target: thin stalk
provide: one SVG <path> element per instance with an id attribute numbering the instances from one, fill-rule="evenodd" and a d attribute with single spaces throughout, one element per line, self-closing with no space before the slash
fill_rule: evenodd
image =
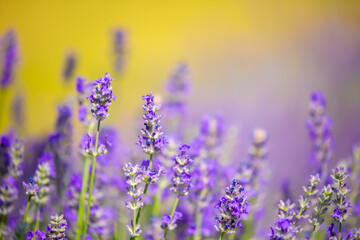
<path id="1" fill-rule="evenodd" d="M 136 218 L 135 226 L 136 225 L 137 225 L 139 221 L 142 209 L 145 206 L 141 207 L 138 211 Z M 146 183 L 143 194 L 143 198 L 142 201 L 144 204 L 145 197 L 147 192 L 148 186 L 150 184 Z M 153 154 L 150 154 L 149 159 L 149 168 L 150 170 L 152 166 L 152 162 Z"/>
<path id="2" fill-rule="evenodd" d="M 322 163 L 321 176 L 321 181 L 325 184 L 327 173 L 327 166 L 328 164 L 326 160 L 325 160 L 323 164 Z"/>
<path id="3" fill-rule="evenodd" d="M 201 208 L 199 207 L 197 208 L 196 217 L 196 229 L 194 237 L 194 240 L 200 240 L 201 238 L 202 222 L 202 213 L 203 213 Z"/>
<path id="4" fill-rule="evenodd" d="M 224 235 L 224 232 L 222 232 L 219 238 L 219 240 L 222 240 Z"/>
<path id="5" fill-rule="evenodd" d="M 154 197 L 154 202 L 152 212 L 152 216 L 158 216 L 158 213 L 160 205 L 160 196 L 162 195 L 163 189 L 159 189 L 159 190 Z"/>
<path id="6" fill-rule="evenodd" d="M 341 221 L 339 224 L 339 238 L 337 239 L 341 240 L 342 226 Z M 342 182 L 339 182 L 339 190 L 342 191 Z M 343 197 L 341 195 L 340 200 L 340 206 L 342 206 Z"/>
<path id="7" fill-rule="evenodd" d="M 36 219 L 34 233 L 38 228 L 39 230 L 40 221 L 39 223 L 40 213 L 40 206 L 38 203 L 36 206 Z"/>
<path id="8" fill-rule="evenodd" d="M 28 212 L 30 204 L 31 198 L 29 195 L 28 199 L 25 213 L 24 218 L 24 220 L 22 221 L 26 222 Z"/>
<path id="9" fill-rule="evenodd" d="M 85 160 L 85 164 L 83 172 L 82 187 L 80 196 L 80 200 L 78 212 L 77 216 L 78 216 L 77 226 L 76 235 L 76 239 L 79 240 L 80 240 L 81 232 L 83 228 L 84 215 L 85 205 L 85 200 L 87 188 L 88 187 L 89 173 L 90 162 L 91 158 L 90 155 L 87 155 Z"/>
<path id="10" fill-rule="evenodd" d="M 173 207 L 171 214 L 171 220 L 173 220 L 173 217 L 179 201 L 180 195 L 181 194 L 178 194 Z M 168 232 L 166 228 L 164 234 L 163 239 L 164 240 L 165 240 Z"/>
<path id="11" fill-rule="evenodd" d="M 100 127 L 101 120 L 98 120 L 98 124 L 97 129 L 96 138 L 93 161 L 91 175 L 90 180 L 90 184 L 88 200 L 87 207 L 87 213 L 85 221 L 85 223 L 82 236 L 82 240 L 85 240 L 85 235 L 86 235 L 89 218 L 91 203 L 92 192 L 94 181 L 95 172 L 96 160 L 97 154 L 98 142 Z"/>

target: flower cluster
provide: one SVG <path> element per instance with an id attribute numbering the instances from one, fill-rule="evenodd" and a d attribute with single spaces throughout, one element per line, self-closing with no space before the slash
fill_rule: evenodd
<path id="1" fill-rule="evenodd" d="M 124 167 L 124 173 L 126 177 L 126 181 L 128 185 L 127 192 L 128 190 L 128 195 L 133 199 L 129 200 L 126 200 L 125 203 L 126 208 L 135 211 L 139 209 L 143 206 L 143 190 L 140 186 L 140 184 L 142 180 L 142 169 L 140 165 L 136 165 L 134 166 L 130 163 L 126 163 Z M 133 228 L 134 224 L 132 220 L 131 225 L 132 226 L 126 226 L 129 231 L 131 236 L 139 236 L 141 233 L 140 225 L 136 225 L 135 232 Z"/>
<path id="2" fill-rule="evenodd" d="M 94 81 L 93 86 L 93 90 L 92 88 L 91 95 L 87 98 L 89 99 L 91 103 L 93 108 L 91 110 L 92 114 L 97 121 L 100 121 L 105 119 L 109 116 L 108 112 L 108 108 L 111 104 L 111 100 L 115 100 L 115 96 L 113 95 L 112 88 L 110 85 L 113 80 L 108 73 L 105 73 L 104 77 L 99 77 L 99 79 Z"/>
<path id="3" fill-rule="evenodd" d="M 354 228 L 355 229 L 350 229 L 348 233 L 347 240 L 359 240 L 360 238 L 360 229 Z"/>
<path id="4" fill-rule="evenodd" d="M 23 182 L 23 186 L 26 191 L 26 195 L 29 197 L 33 197 L 33 196 L 37 195 L 38 191 L 40 190 L 40 186 L 37 184 L 35 182 L 34 178 L 31 177 L 27 180 L 29 181 L 28 185 L 27 183 Z"/>
<path id="5" fill-rule="evenodd" d="M 182 219 L 182 213 L 178 212 L 175 211 L 172 218 L 171 217 L 170 215 L 166 214 L 164 214 L 161 220 L 161 228 L 165 230 L 166 229 L 170 231 L 174 230 L 177 226 L 176 222 Z"/>
<path id="6" fill-rule="evenodd" d="M 162 127 L 160 124 L 160 122 L 162 115 L 156 115 L 160 108 L 160 105 L 156 105 L 154 101 L 154 97 L 150 91 L 150 94 L 142 97 L 145 103 L 142 107 L 146 113 L 142 115 L 143 120 L 145 121 L 144 126 L 141 131 L 142 136 L 138 136 L 139 140 L 136 144 L 140 146 L 145 153 L 149 154 L 153 154 L 159 152 L 163 146 L 163 145 L 167 143 L 166 139 L 162 136 L 163 132 L 161 131 Z"/>
<path id="7" fill-rule="evenodd" d="M 350 215 L 349 209 L 351 208 L 351 204 L 346 195 L 351 191 L 347 188 L 347 185 L 346 180 L 347 180 L 349 176 L 347 172 L 343 166 L 340 167 L 336 167 L 338 168 L 332 170 L 332 174 L 331 177 L 332 177 L 334 181 L 334 185 L 332 189 L 335 199 L 333 199 L 333 203 L 334 203 L 336 207 L 333 212 L 332 217 L 336 222 L 341 223 L 345 222 L 349 217 Z"/>
<path id="8" fill-rule="evenodd" d="M 9 30 L 1 39 L 0 44 L 0 51 L 1 51 L 0 55 L 3 59 L 0 59 L 0 63 L 2 63 L 0 74 L 0 88 L 4 89 L 8 88 L 12 81 L 14 77 L 14 71 L 15 65 L 18 59 L 18 49 L 16 37 L 15 33 L 13 30 Z"/>
<path id="9" fill-rule="evenodd" d="M 10 175 L 16 178 L 20 177 L 23 173 L 22 166 L 24 158 L 24 145 L 23 140 L 17 139 L 15 139 L 15 141 L 11 148 L 10 157 L 11 155 L 11 161 L 8 168 L 9 168 L 9 171 Z"/>
<path id="10" fill-rule="evenodd" d="M 37 229 L 35 232 L 35 233 L 32 231 L 28 232 L 26 240 L 33 240 L 35 237 L 35 240 L 47 240 L 46 236 L 44 232 Z"/>
<path id="11" fill-rule="evenodd" d="M 303 189 L 306 195 L 300 195 L 299 202 L 300 207 L 297 211 L 295 208 L 295 204 L 291 204 L 290 199 L 285 202 L 281 200 L 278 206 L 279 210 L 278 216 L 279 220 L 274 223 L 275 227 L 270 230 L 269 236 L 271 240 L 288 239 L 296 239 L 298 235 L 302 230 L 301 226 L 297 226 L 298 220 L 308 218 L 307 211 L 310 207 L 312 203 L 309 198 L 314 196 L 318 193 L 317 187 L 320 181 L 318 173 L 317 175 L 311 175 L 309 180 L 310 184 L 305 187 L 304 185 Z"/>
<path id="12" fill-rule="evenodd" d="M 35 197 L 35 202 L 42 205 L 46 203 L 47 203 L 48 200 L 50 196 L 50 179 L 54 177 L 55 175 L 55 171 L 53 155 L 49 153 L 44 153 L 40 159 L 39 160 L 38 168 L 35 172 L 34 179 L 36 183 L 40 188 L 36 196 Z"/>
<path id="13" fill-rule="evenodd" d="M 15 207 L 14 203 L 17 198 L 18 194 L 18 189 L 16 183 L 16 179 L 12 177 L 8 177 L 7 179 L 3 179 L 3 180 L 0 187 L 0 215 L 2 216 L 6 216 L 13 211 Z"/>
<path id="14" fill-rule="evenodd" d="M 154 169 L 150 169 L 149 166 L 150 161 L 148 160 L 144 160 L 141 165 L 141 169 L 142 168 L 140 172 L 141 172 L 142 180 L 145 183 L 150 184 L 154 184 L 160 179 L 161 175 L 165 174 L 166 173 L 163 167 L 161 166 L 159 166 L 158 170 Z"/>
<path id="15" fill-rule="evenodd" d="M 314 208 L 315 215 L 313 216 L 308 219 L 309 223 L 313 226 L 314 232 L 316 228 L 316 227 L 320 225 L 324 220 L 321 216 L 325 214 L 327 211 L 331 203 L 332 193 L 333 193 L 330 185 L 326 185 L 328 186 L 324 186 L 319 196 L 316 204 Z"/>
<path id="16" fill-rule="evenodd" d="M 66 230 L 68 227 L 67 222 L 64 218 L 64 216 L 62 213 L 60 216 L 56 214 L 56 215 L 50 217 L 50 223 L 47 227 L 46 232 L 46 236 L 48 239 L 57 240 L 66 240 L 65 238 Z"/>
<path id="17" fill-rule="evenodd" d="M 91 136 L 87 134 L 82 138 L 80 146 L 80 151 L 85 155 L 95 156 L 94 155 L 95 153 L 92 144 L 92 138 L 90 137 Z M 107 152 L 106 146 L 104 144 L 100 144 L 96 152 L 96 156 L 98 156 L 106 154 Z"/>
<path id="18" fill-rule="evenodd" d="M 119 29 L 118 29 L 114 31 L 113 38 L 113 48 L 114 52 L 115 60 L 114 64 L 116 72 L 121 72 L 123 69 L 125 62 L 125 34 L 123 30 Z"/>
<path id="19" fill-rule="evenodd" d="M 326 114 L 326 101 L 321 91 L 316 91 L 311 94 L 310 98 L 309 107 L 309 118 L 307 122 L 307 127 L 309 132 L 309 136 L 312 142 L 312 149 L 314 158 L 322 165 L 321 175 L 323 180 L 326 174 L 325 169 L 327 163 L 331 157 L 333 148 L 333 139 L 331 131 L 331 120 Z"/>
<path id="20" fill-rule="evenodd" d="M 180 153 L 172 157 L 172 159 L 175 163 L 175 166 L 173 168 L 174 172 L 174 176 L 172 177 L 172 181 L 173 185 L 170 190 L 174 192 L 174 193 L 183 196 L 185 196 L 189 194 L 189 190 L 191 185 L 191 178 L 190 167 L 193 163 L 193 160 L 191 159 L 189 154 L 190 146 L 184 144 L 179 147 Z"/>
<path id="21" fill-rule="evenodd" d="M 247 207 L 248 209 L 248 203 L 246 194 L 245 194 L 243 186 L 240 183 L 240 181 L 234 179 L 230 186 L 226 187 L 225 192 L 225 196 L 222 196 L 218 202 L 215 207 L 220 213 L 215 218 L 217 225 L 215 225 L 216 230 L 224 234 L 234 234 L 237 227 L 242 228 L 241 220 L 248 214 Z"/>
<path id="22" fill-rule="evenodd" d="M 76 65 L 76 55 L 74 52 L 70 52 L 66 55 L 65 60 L 65 62 L 63 70 L 63 78 L 66 82 L 70 81 L 72 77 L 74 74 L 75 69 Z"/>

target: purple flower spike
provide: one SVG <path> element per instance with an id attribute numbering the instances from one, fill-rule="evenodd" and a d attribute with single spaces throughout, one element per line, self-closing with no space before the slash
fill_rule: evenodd
<path id="1" fill-rule="evenodd" d="M 237 227 L 242 228 L 241 220 L 242 220 L 244 216 L 248 214 L 247 209 L 248 206 L 247 197 L 244 191 L 244 189 L 239 180 L 234 179 L 231 185 L 225 189 L 226 195 L 221 197 L 215 207 L 220 213 L 215 218 L 217 225 L 215 225 L 216 230 L 224 234 L 234 234 Z"/>
<path id="2" fill-rule="evenodd" d="M 112 100 L 115 100 L 115 96 L 113 95 L 112 88 L 110 85 L 113 80 L 107 72 L 104 77 L 101 77 L 93 83 L 93 88 L 91 92 L 91 95 L 87 98 L 89 99 L 91 103 L 93 108 L 92 107 L 91 111 L 95 119 L 99 121 L 105 119 L 109 116 L 108 112 L 108 108 L 111 104 Z"/>
<path id="3" fill-rule="evenodd" d="M 33 240 L 35 236 L 35 240 L 47 240 L 45 233 L 39 230 L 36 230 L 35 233 L 35 235 L 33 231 L 30 231 L 28 232 L 26 240 Z"/>
<path id="4" fill-rule="evenodd" d="M 164 214 L 161 220 L 161 228 L 164 229 L 168 229 L 170 231 L 174 230 L 177 226 L 176 222 L 182 219 L 182 213 L 178 212 L 175 211 L 174 214 L 173 219 L 171 219 L 171 216 L 167 214 Z"/>
<path id="5" fill-rule="evenodd" d="M 309 133 L 309 137 L 312 143 L 312 155 L 315 160 L 322 165 L 324 171 L 327 164 L 331 157 L 333 148 L 333 137 L 331 131 L 331 120 L 326 114 L 326 101 L 321 91 L 316 91 L 311 94 L 310 98 L 309 107 L 309 118 L 307 122 L 307 126 Z M 326 172 L 320 172 L 323 180 L 325 179 Z"/>
<path id="6" fill-rule="evenodd" d="M 180 153 L 172 157 L 172 159 L 175 163 L 175 165 L 173 169 L 174 171 L 174 176 L 172 177 L 172 181 L 173 185 L 170 190 L 179 195 L 184 196 L 188 195 L 191 184 L 190 185 L 191 181 L 190 166 L 192 165 L 193 161 L 190 157 L 189 151 L 191 147 L 185 144 L 184 144 L 179 147 L 179 149 Z"/>
<path id="7" fill-rule="evenodd" d="M 150 94 L 142 97 L 145 102 L 142 108 L 146 113 L 142 115 L 143 120 L 145 121 L 144 126 L 141 131 L 142 135 L 138 137 L 140 139 L 136 144 L 142 148 L 145 153 L 149 154 L 153 154 L 159 152 L 163 146 L 167 143 L 166 138 L 162 136 L 163 132 L 161 131 L 162 127 L 160 124 L 160 122 L 162 115 L 156 115 L 160 108 L 160 105 L 156 105 L 154 101 L 154 97 L 150 91 Z"/>
<path id="8" fill-rule="evenodd" d="M 0 52 L 1 50 L 0 56 L 4 56 L 3 57 L 0 61 L 2 65 L 0 69 L 0 88 L 1 88 L 5 89 L 9 87 L 14 78 L 14 71 L 18 58 L 18 48 L 16 38 L 16 36 L 13 30 L 10 30 L 4 34 L 0 41 Z"/>
<path id="9" fill-rule="evenodd" d="M 37 195 L 38 191 L 40 190 L 40 186 L 37 185 L 34 179 L 34 178 L 31 177 L 27 180 L 29 180 L 29 182 L 27 185 L 24 181 L 23 184 L 23 186 L 26 191 L 26 195 L 29 197 L 33 197 L 33 196 Z"/>
<path id="10" fill-rule="evenodd" d="M 64 218 L 63 214 L 60 215 L 60 216 L 56 214 L 55 216 L 51 216 L 50 224 L 47 227 L 47 231 L 46 235 L 48 239 L 57 240 L 66 240 L 65 238 L 65 234 L 66 230 L 68 227 L 67 222 Z"/>
<path id="11" fill-rule="evenodd" d="M 76 54 L 73 52 L 71 52 L 67 54 L 65 59 L 65 63 L 63 71 L 63 77 L 66 82 L 70 81 L 74 73 L 74 72 L 76 65 Z"/>

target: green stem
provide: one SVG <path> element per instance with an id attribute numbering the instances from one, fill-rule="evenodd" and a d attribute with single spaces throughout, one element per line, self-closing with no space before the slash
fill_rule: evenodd
<path id="1" fill-rule="evenodd" d="M 152 212 L 152 216 L 158 216 L 158 213 L 160 205 L 160 199 L 162 195 L 163 189 L 159 189 L 159 190 L 154 197 L 154 202 Z"/>
<path id="2" fill-rule="evenodd" d="M 337 239 L 341 240 L 342 226 L 341 221 L 339 224 L 339 238 Z M 342 190 L 342 183 L 340 180 L 339 185 L 339 189 L 341 193 Z M 341 195 L 340 200 L 340 206 L 342 206 L 343 197 Z"/>
<path id="3" fill-rule="evenodd" d="M 311 239 L 314 240 L 315 235 L 315 231 L 316 227 L 314 224 L 312 232 Z"/>
<path id="4" fill-rule="evenodd" d="M 98 143 L 100 127 L 101 120 L 98 120 L 98 123 L 96 137 L 95 147 L 93 155 L 93 161 L 91 174 L 90 181 L 89 193 L 87 207 L 87 212 L 86 216 L 85 223 L 82 236 L 82 240 L 84 240 L 86 235 L 89 218 L 91 203 L 92 191 L 94 182 L 95 170 L 97 153 Z"/>
<path id="5" fill-rule="evenodd" d="M 339 224 L 339 238 L 337 239 L 341 240 L 342 224 L 340 222 Z"/>
<path id="6" fill-rule="evenodd" d="M 171 218 L 172 221 L 173 219 L 173 217 L 179 201 L 180 195 L 181 194 L 178 194 L 173 207 L 170 218 Z M 167 231 L 168 233 L 167 229 L 165 229 L 164 236 L 163 235 L 163 240 L 165 240 L 167 235 Z"/>
<path id="7" fill-rule="evenodd" d="M 38 228 L 39 230 L 40 221 L 39 223 L 40 213 L 40 206 L 38 203 L 36 206 L 36 219 L 34 233 Z"/>
<path id="8" fill-rule="evenodd" d="M 224 232 L 222 232 L 219 238 L 219 240 L 222 240 L 224 235 Z"/>
<path id="9" fill-rule="evenodd" d="M 200 240 L 201 238 L 202 222 L 202 210 L 199 206 L 196 213 L 196 229 L 194 237 L 194 240 Z"/>
<path id="10" fill-rule="evenodd" d="M 85 164 L 83 172 L 82 187 L 80 196 L 80 200 L 78 212 L 78 217 L 76 235 L 76 239 L 79 240 L 80 240 L 81 232 L 83 228 L 84 215 L 85 205 L 85 201 L 86 193 L 88 186 L 89 175 L 90 159 L 91 161 L 90 155 L 87 155 L 85 160 Z"/>
<path id="11" fill-rule="evenodd" d="M 31 196 L 29 196 L 28 199 L 25 213 L 24 218 L 24 220 L 22 221 L 26 222 L 28 212 L 30 204 L 31 198 Z"/>
<path id="12" fill-rule="evenodd" d="M 142 209 L 145 206 L 141 207 L 138 211 L 136 218 L 135 226 L 136 225 L 140 222 L 139 221 Z M 143 194 L 143 197 L 142 201 L 144 204 L 145 197 L 147 192 L 148 186 L 150 184 L 146 183 Z M 147 168 L 151 169 L 152 165 L 152 162 L 153 154 L 150 154 L 149 161 L 149 167 Z"/>

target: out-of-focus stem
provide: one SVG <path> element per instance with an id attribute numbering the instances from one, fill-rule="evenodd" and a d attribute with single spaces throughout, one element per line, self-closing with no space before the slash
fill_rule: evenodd
<path id="1" fill-rule="evenodd" d="M 30 204 L 31 198 L 29 195 L 26 207 L 26 210 L 24 216 L 24 220 L 22 221 L 26 222 L 28 212 Z"/>
<path id="2" fill-rule="evenodd" d="M 197 208 L 196 217 L 196 228 L 194 238 L 194 240 L 200 240 L 201 238 L 202 222 L 202 214 L 203 212 L 201 208 L 199 207 Z"/>
<path id="3" fill-rule="evenodd" d="M 39 221 L 40 215 L 40 206 L 38 203 L 36 206 L 36 219 L 34 233 L 38 228 L 39 230 L 39 225 L 40 225 Z"/>
<path id="4" fill-rule="evenodd" d="M 178 194 L 173 207 L 170 218 L 171 218 L 171 222 L 173 219 L 173 217 L 179 201 L 180 195 L 181 194 Z M 165 240 L 167 235 L 167 231 L 168 233 L 167 229 L 165 229 L 164 236 L 163 235 L 163 240 Z"/>
<path id="5" fill-rule="evenodd" d="M 219 238 L 219 240 L 222 240 L 224 235 L 224 232 L 222 232 Z"/>
<path id="6" fill-rule="evenodd" d="M 101 120 L 98 120 L 98 124 L 97 129 L 95 146 L 94 153 L 93 161 L 92 165 L 92 169 L 91 173 L 90 182 L 89 193 L 87 207 L 87 211 L 84 228 L 82 238 L 82 240 L 84 240 L 86 235 L 89 218 L 91 203 L 92 192 L 94 181 L 95 172 L 96 160 L 97 154 L 98 142 L 100 127 Z"/>
<path id="7" fill-rule="evenodd" d="M 85 161 L 84 169 L 83 172 L 82 187 L 80 196 L 80 200 L 78 212 L 78 217 L 76 235 L 76 239 L 79 240 L 80 240 L 81 232 L 83 228 L 84 213 L 85 207 L 85 200 L 87 188 L 88 186 L 89 175 L 90 159 L 91 161 L 90 155 L 87 155 Z"/>

